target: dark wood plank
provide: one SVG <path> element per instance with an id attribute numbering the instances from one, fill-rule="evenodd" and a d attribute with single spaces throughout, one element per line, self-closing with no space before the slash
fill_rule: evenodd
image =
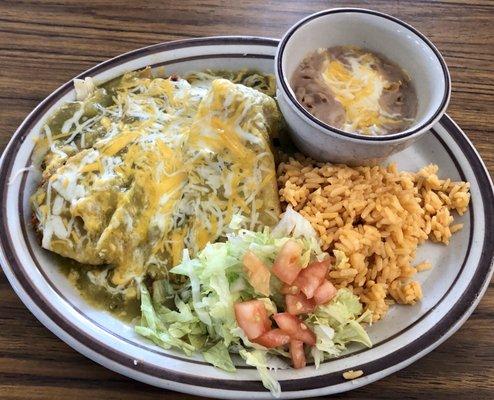
<path id="1" fill-rule="evenodd" d="M 453 84 L 453 96 L 448 112 L 467 133 L 481 154 L 490 172 L 494 172 L 494 21 L 494 3 L 490 1 L 425 1 L 403 2 L 398 0 L 350 1 L 244 0 L 240 2 L 208 1 L 191 1 L 55 0 L 31 1 L 2 0 L 0 4 L 0 152 L 4 148 L 15 129 L 32 108 L 53 90 L 82 71 L 112 56 L 143 46 L 163 41 L 211 35 L 254 35 L 280 37 L 287 28 L 303 16 L 328 7 L 349 6 L 367 7 L 392 14 L 412 24 L 432 39 L 445 57 L 450 68 Z M 0 397 L 4 399 L 152 399 L 160 398 L 191 399 L 196 397 L 161 390 L 135 382 L 105 369 L 75 352 L 43 327 L 22 304 L 11 289 L 4 275 L 0 274 Z M 470 399 L 494 399 L 494 336 L 491 331 L 494 318 L 494 292 L 492 283 L 479 307 L 459 332 L 427 356 L 405 369 L 369 386 L 338 396 L 343 399 Z"/>

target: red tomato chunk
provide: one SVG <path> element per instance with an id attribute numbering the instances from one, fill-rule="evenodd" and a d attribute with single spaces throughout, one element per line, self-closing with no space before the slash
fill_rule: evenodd
<path id="1" fill-rule="evenodd" d="M 239 326 L 245 333 L 248 339 L 251 340 L 256 339 L 266 332 L 271 328 L 271 322 L 268 316 L 263 302 L 259 300 L 252 300 L 250 301 L 242 302 L 234 304 L 236 320 Z"/>
<path id="2" fill-rule="evenodd" d="M 265 347 L 270 348 L 274 348 L 286 345 L 290 342 L 290 336 L 281 329 L 272 329 L 262 335 L 253 341 Z"/>
<path id="3" fill-rule="evenodd" d="M 337 290 L 333 284 L 329 281 L 325 280 L 316 290 L 314 293 L 314 297 L 313 298 L 316 304 L 325 304 L 331 300 L 336 294 Z"/>
<path id="4" fill-rule="evenodd" d="M 304 368 L 306 365 L 306 360 L 303 346 L 303 342 L 296 340 L 291 340 L 289 348 L 291 357 L 293 365 L 293 367 L 297 369 Z"/>
<path id="5" fill-rule="evenodd" d="M 256 292 L 263 294 L 265 296 L 270 296 L 270 278 L 271 274 L 267 266 L 251 251 L 247 251 L 243 258 L 243 262 L 244 270 L 247 276 L 249 282 Z"/>
<path id="6" fill-rule="evenodd" d="M 300 273 L 294 283 L 296 287 L 297 285 L 309 300 L 313 297 L 316 290 L 323 282 L 326 277 L 327 272 L 330 264 L 330 258 L 320 262 L 315 262 L 309 265 L 304 269 Z"/>
<path id="7" fill-rule="evenodd" d="M 300 289 L 297 286 L 293 285 L 283 285 L 280 290 L 281 294 L 290 294 L 295 295 L 300 293 Z"/>
<path id="8" fill-rule="evenodd" d="M 276 258 L 272 268 L 272 273 L 278 277 L 284 283 L 291 285 L 298 275 L 302 268 L 300 260 L 303 248 L 294 240 L 288 240 L 281 249 Z"/>
<path id="9" fill-rule="evenodd" d="M 285 312 L 286 313 L 278 313 L 273 316 L 275 320 L 279 327 L 288 334 L 289 334 L 291 338 L 295 340 L 299 340 L 311 346 L 315 345 L 316 341 L 316 336 L 300 319 L 295 316 Z"/>
<path id="10" fill-rule="evenodd" d="M 295 295 L 289 294 L 285 295 L 286 307 L 286 311 L 292 315 L 296 315 L 309 313 L 313 311 L 315 307 L 315 302 L 311 299 L 307 299 L 304 294 L 300 293 Z"/>

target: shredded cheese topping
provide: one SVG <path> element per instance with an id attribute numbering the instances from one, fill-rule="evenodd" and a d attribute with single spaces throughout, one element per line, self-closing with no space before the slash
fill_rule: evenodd
<path id="1" fill-rule="evenodd" d="M 209 242 L 225 236 L 227 227 L 234 215 L 245 216 L 244 228 L 253 229 L 275 223 L 279 213 L 273 156 L 269 147 L 269 135 L 275 129 L 279 116 L 274 100 L 260 92 L 224 79 L 207 80 L 190 84 L 184 79 L 177 80 L 154 78 L 146 71 L 128 74 L 108 89 L 94 87 L 92 82 L 79 83 L 80 100 L 67 106 L 45 128 L 36 149 L 44 163 L 44 183 L 32 197 L 33 208 L 43 236 L 43 247 L 81 262 L 91 264 L 110 264 L 114 266 L 112 281 L 118 287 L 141 277 L 151 268 L 162 271 L 180 262 L 183 249 L 188 248 L 194 255 Z"/>
<path id="2" fill-rule="evenodd" d="M 387 123 L 393 123 L 398 116 L 389 115 L 380 104 L 380 99 L 384 89 L 388 89 L 391 85 L 382 75 L 373 68 L 376 62 L 375 56 L 369 53 L 360 56 L 346 55 L 347 65 L 338 60 L 328 60 L 322 72 L 322 76 L 337 100 L 343 107 L 345 111 L 345 121 L 342 129 L 349 132 L 358 132 L 368 134 L 383 134 L 383 125 Z"/>

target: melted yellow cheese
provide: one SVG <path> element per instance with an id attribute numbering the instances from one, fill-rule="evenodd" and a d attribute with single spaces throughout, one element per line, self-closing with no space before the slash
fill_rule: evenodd
<path id="1" fill-rule="evenodd" d="M 101 163 L 99 160 L 92 163 L 84 165 L 80 170 L 80 172 L 86 172 L 101 171 L 102 165 L 101 167 Z"/>
<path id="2" fill-rule="evenodd" d="M 104 145 L 102 151 L 104 155 L 108 156 L 112 156 L 116 154 L 123 149 L 143 133 L 139 131 L 134 131 L 132 132 L 124 132 L 112 139 L 108 144 Z"/>
<path id="3" fill-rule="evenodd" d="M 190 131 L 187 150 L 193 160 L 191 171 L 200 171 L 189 176 L 189 182 L 207 187 L 208 194 L 201 197 L 201 202 L 205 203 L 204 212 L 200 209 L 195 211 L 195 220 L 186 239 L 193 251 L 197 251 L 209 241 L 214 241 L 221 237 L 224 227 L 229 224 L 234 214 L 242 214 L 250 221 L 249 227 L 254 228 L 260 224 L 259 218 L 263 203 L 255 202 L 256 198 L 269 183 L 275 187 L 274 163 L 266 139 L 269 134 L 260 130 L 255 123 L 257 117 L 262 114 L 263 98 L 257 98 L 248 90 L 239 90 L 239 86 L 222 79 L 212 81 L 210 92 L 200 104 L 197 114 Z M 221 180 L 224 190 L 214 190 L 212 182 L 217 178 Z M 211 213 L 215 208 L 221 212 L 221 222 L 218 214 Z M 271 171 L 266 173 L 260 171 Z"/>
<path id="4" fill-rule="evenodd" d="M 172 261 L 173 265 L 177 265 L 181 262 L 184 245 L 184 238 L 186 233 L 185 229 L 175 229 L 172 233 L 172 238 L 171 236 L 172 243 L 171 247 L 172 257 Z"/>
<path id="5" fill-rule="evenodd" d="M 93 136 L 89 148 L 69 156 L 66 164 L 50 176 L 50 183 L 56 191 L 65 193 L 60 231 L 69 230 L 66 238 L 58 237 L 50 226 L 55 194 L 41 190 L 34 198 L 41 223 L 45 227 L 47 248 L 82 262 L 113 265 L 112 284 L 125 286 L 133 279 L 142 277 L 149 265 L 156 264 L 164 269 L 180 262 L 185 247 L 194 254 L 208 243 L 223 236 L 234 214 L 241 214 L 250 222 L 244 227 L 259 227 L 263 204 L 261 193 L 271 183 L 275 189 L 274 161 L 267 142 L 269 135 L 264 107 L 268 107 L 273 121 L 279 116 L 274 100 L 252 89 L 221 79 L 210 82 L 210 89 L 193 89 L 185 80 L 152 79 L 145 74 L 140 77 L 133 75 L 125 76 L 118 85 L 113 99 L 116 103 L 103 110 L 101 115 L 94 117 L 95 123 L 87 132 L 80 128 L 81 121 L 73 117 L 74 123 L 64 136 L 72 135 L 75 128 Z M 63 148 L 51 139 L 58 152 Z"/>
<path id="6" fill-rule="evenodd" d="M 376 61 L 370 53 L 363 56 L 357 57 L 349 56 L 347 59 L 350 65 L 348 66 L 337 60 L 328 61 L 322 74 L 325 81 L 334 95 L 336 100 L 342 105 L 345 111 L 346 119 L 343 129 L 352 132 L 371 133 L 371 128 L 375 128 L 379 129 L 383 124 L 392 121 L 386 115 L 379 101 L 382 94 L 383 90 L 389 87 L 389 83 L 372 66 Z"/>

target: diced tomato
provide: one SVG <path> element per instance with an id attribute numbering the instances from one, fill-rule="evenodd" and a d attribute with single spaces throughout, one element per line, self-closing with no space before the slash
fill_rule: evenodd
<path id="1" fill-rule="evenodd" d="M 315 302 L 311 299 L 307 299 L 304 294 L 300 293 L 295 295 L 289 294 L 285 295 L 286 307 L 286 311 L 293 315 L 303 314 L 308 313 L 313 311 L 315 307 Z"/>
<path id="2" fill-rule="evenodd" d="M 283 294 L 296 294 L 300 293 L 300 289 L 297 286 L 293 285 L 288 285 L 284 284 L 281 288 L 280 292 Z"/>
<path id="3" fill-rule="evenodd" d="M 288 240 L 283 246 L 277 256 L 272 268 L 272 272 L 283 282 L 291 285 L 298 275 L 302 267 L 300 261 L 302 252 L 302 248 L 295 240 Z"/>
<path id="4" fill-rule="evenodd" d="M 315 262 L 309 265 L 304 269 L 300 273 L 296 279 L 294 284 L 299 287 L 309 300 L 313 297 L 316 290 L 323 282 L 326 276 L 331 260 L 327 259 L 320 262 Z"/>
<path id="5" fill-rule="evenodd" d="M 263 294 L 265 296 L 269 297 L 270 293 L 270 278 L 271 274 L 267 266 L 251 251 L 247 251 L 243 258 L 243 265 L 249 282 L 256 292 Z"/>
<path id="6" fill-rule="evenodd" d="M 268 348 L 273 348 L 283 346 L 289 343 L 291 338 L 287 333 L 280 329 L 272 329 L 261 335 L 261 336 L 254 340 L 254 342 Z"/>
<path id="7" fill-rule="evenodd" d="M 279 327 L 288 334 L 289 334 L 291 338 L 295 340 L 299 340 L 309 345 L 315 345 L 316 341 L 316 337 L 314 333 L 301 321 L 295 316 L 286 312 L 284 313 L 278 313 L 273 316 L 275 320 Z"/>
<path id="8" fill-rule="evenodd" d="M 313 298 L 316 304 L 324 304 L 328 302 L 336 295 L 337 291 L 335 287 L 330 281 L 326 280 L 316 289 L 314 293 L 314 297 Z"/>
<path id="9" fill-rule="evenodd" d="M 289 347 L 291 359 L 292 359 L 293 367 L 296 369 L 304 368 L 306 365 L 306 360 L 304 351 L 303 342 L 296 340 L 292 340 Z"/>
<path id="10" fill-rule="evenodd" d="M 253 300 L 249 301 L 236 303 L 234 306 L 236 319 L 239 326 L 250 340 L 256 339 L 271 328 L 271 322 L 268 316 L 263 302 L 259 300 Z"/>

